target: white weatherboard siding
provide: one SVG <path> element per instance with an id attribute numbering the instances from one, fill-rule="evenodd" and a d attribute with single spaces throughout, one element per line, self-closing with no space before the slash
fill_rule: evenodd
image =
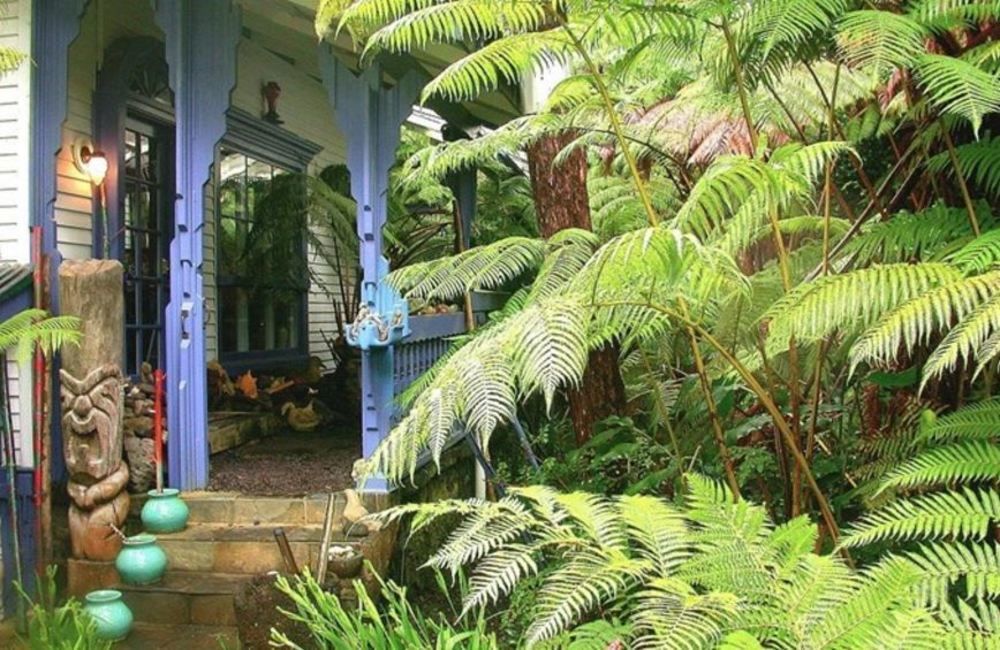
<path id="1" fill-rule="evenodd" d="M 27 160 L 29 148 L 30 95 L 31 65 L 27 61 L 16 70 L 0 77 L 0 261 L 30 262 L 30 246 L 28 200 L 29 181 Z M 30 0 L 7 0 L 0 4 L 0 45 L 28 53 L 30 46 L 31 22 Z"/>
<path id="2" fill-rule="evenodd" d="M 29 166 L 24 162 L 28 160 L 29 146 L 31 64 L 26 61 L 19 68 L 0 77 L 0 262 L 30 263 L 31 253 L 29 218 Z M 31 378 L 30 363 L 19 367 L 13 360 L 7 363 L 12 425 L 15 435 L 17 461 L 20 466 L 32 465 Z M 0 4 L 0 44 L 29 54 L 31 46 L 31 0 L 3 0 Z"/>
<path id="3" fill-rule="evenodd" d="M 27 164 L 29 148 L 31 64 L 26 61 L 19 68 L 0 77 L 0 262 L 30 263 L 29 196 L 29 168 Z M 15 452 L 18 465 L 27 467 L 32 463 L 31 390 L 30 364 L 20 367 L 13 361 L 7 361 L 7 390 L 10 397 L 11 422 L 15 436 Z M 30 53 L 31 43 L 31 0 L 1 0 L 0 5 L 0 45 L 16 49 L 21 52 Z M 0 585 L 3 585 L 3 569 L 0 561 Z M 10 523 L 2 520 L 0 528 Z M 5 615 L 0 605 L 0 618 Z"/>
<path id="4" fill-rule="evenodd" d="M 283 128 L 322 147 L 321 151 L 312 162 L 308 172 L 317 173 L 331 164 L 344 163 L 346 155 L 344 140 L 336 127 L 326 91 L 318 79 L 314 60 L 290 61 L 255 41 L 258 36 L 255 32 L 251 38 L 243 38 L 239 46 L 238 57 L 237 84 L 232 95 L 232 105 L 253 115 L 261 115 L 264 108 L 261 87 L 269 81 L 277 81 L 283 87 L 277 110 L 284 121 Z M 333 359 L 323 337 L 333 339 L 338 335 L 333 302 L 341 302 L 337 275 L 318 252 L 310 247 L 308 255 L 313 277 L 308 296 L 308 342 L 310 354 L 321 358 L 329 371 L 333 367 Z M 214 247 L 214 219 L 211 239 L 206 232 L 205 269 L 207 286 L 209 273 L 214 277 L 215 270 Z M 207 354 L 209 360 L 218 354 L 215 333 L 210 332 L 212 342 Z M 331 234 L 315 228 L 313 233 L 319 241 L 332 242 Z M 218 322 L 214 309 L 216 304 L 213 296 L 209 318 L 212 323 Z"/>

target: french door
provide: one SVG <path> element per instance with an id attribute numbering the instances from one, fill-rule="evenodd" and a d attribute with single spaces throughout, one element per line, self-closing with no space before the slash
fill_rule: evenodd
<path id="1" fill-rule="evenodd" d="M 123 146 L 124 150 L 122 224 L 122 262 L 124 267 L 125 317 L 125 372 L 136 375 L 144 361 L 162 369 L 164 360 L 164 312 L 169 296 L 169 246 L 173 231 L 173 209 L 174 165 L 173 127 L 131 116 L 126 121 Z"/>

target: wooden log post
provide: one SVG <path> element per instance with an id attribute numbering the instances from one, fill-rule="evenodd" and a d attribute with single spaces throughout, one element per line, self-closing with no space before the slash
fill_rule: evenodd
<path id="1" fill-rule="evenodd" d="M 79 560 L 113 561 L 121 547 L 121 540 L 115 529 L 122 527 L 129 509 L 129 493 L 125 490 L 129 475 L 128 466 L 123 460 L 122 411 L 123 407 L 122 374 L 124 326 L 123 268 L 120 262 L 112 260 L 65 261 L 59 268 L 59 289 L 62 314 L 80 317 L 82 324 L 82 339 L 79 347 L 69 346 L 63 352 L 60 374 L 64 452 L 68 474 L 68 491 L 71 498 L 69 520 L 72 555 Z"/>

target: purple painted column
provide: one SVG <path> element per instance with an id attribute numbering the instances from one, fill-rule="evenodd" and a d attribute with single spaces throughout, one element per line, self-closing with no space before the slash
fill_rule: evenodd
<path id="1" fill-rule="evenodd" d="M 400 128 L 410 114 L 424 81 L 417 73 L 406 74 L 392 89 L 382 85 L 382 69 L 377 63 L 357 76 L 334 57 L 328 44 L 321 44 L 319 50 L 320 69 L 339 127 L 348 143 L 347 164 L 351 174 L 352 194 L 357 203 L 357 227 L 360 240 L 360 258 L 363 268 L 361 297 L 372 309 L 382 281 L 388 270 L 388 264 L 382 254 L 382 230 L 387 218 L 388 177 L 400 138 Z M 369 457 L 389 432 L 393 410 L 393 346 L 363 350 L 361 373 L 362 403 L 362 444 L 364 457 Z M 384 479 L 370 479 L 362 486 L 366 492 L 387 491 L 389 486 Z"/>
<path id="2" fill-rule="evenodd" d="M 166 36 L 166 54 L 172 88 L 175 94 L 176 128 L 176 175 L 175 232 L 170 247 L 170 300 L 166 310 L 166 376 L 168 408 L 168 459 L 169 485 L 186 490 L 204 488 L 208 482 L 208 459 L 204 297 L 202 276 L 204 213 L 204 191 L 215 158 L 216 146 L 226 130 L 225 115 L 236 79 L 236 50 L 241 32 L 239 12 L 231 0 L 151 0 L 156 12 L 156 19 Z"/>

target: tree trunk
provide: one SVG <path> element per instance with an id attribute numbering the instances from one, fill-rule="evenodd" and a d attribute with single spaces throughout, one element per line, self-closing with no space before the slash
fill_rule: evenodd
<path id="1" fill-rule="evenodd" d="M 533 192 L 540 233 L 546 239 L 560 231 L 569 228 L 592 230 L 587 183 L 588 166 L 585 152 L 580 148 L 559 165 L 553 165 L 556 155 L 575 138 L 571 132 L 555 136 L 544 137 L 532 145 L 527 152 Z M 579 388 L 568 390 L 569 412 L 578 444 L 586 442 L 593 433 L 595 423 L 612 415 L 624 415 L 626 403 L 625 389 L 618 362 L 619 350 L 617 346 L 606 346 L 590 353 L 587 367 Z"/>

